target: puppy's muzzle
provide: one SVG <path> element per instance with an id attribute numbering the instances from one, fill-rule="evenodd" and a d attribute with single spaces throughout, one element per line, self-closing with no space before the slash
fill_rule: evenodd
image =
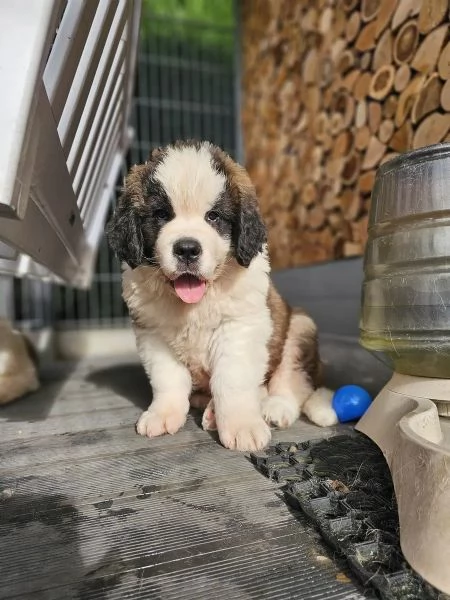
<path id="1" fill-rule="evenodd" d="M 173 248 L 173 253 L 179 262 L 186 265 L 195 263 L 199 258 L 202 252 L 202 248 L 199 242 L 193 238 L 182 238 L 174 243 Z"/>

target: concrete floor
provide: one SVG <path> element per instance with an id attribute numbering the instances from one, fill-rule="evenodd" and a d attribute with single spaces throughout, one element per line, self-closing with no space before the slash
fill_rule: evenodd
<path id="1" fill-rule="evenodd" d="M 142 369 L 133 356 L 120 359 L 101 359 L 88 363 L 54 365 L 44 371 L 42 390 L 0 410 L 0 598 L 71 599 L 184 599 L 193 598 L 358 599 L 366 596 L 349 577 L 344 565 L 327 552 L 319 537 L 301 515 L 290 511 L 276 485 L 258 473 L 243 454 L 223 449 L 214 438 L 200 429 L 197 415 L 191 415 L 185 428 L 176 435 L 150 440 L 135 435 L 134 424 L 141 410 L 148 404 L 150 390 Z M 322 344 L 330 384 L 361 383 L 375 392 L 389 375 L 387 371 L 347 339 L 329 338 Z M 274 432 L 274 440 L 302 440 L 333 434 L 302 421 L 286 432 Z"/>

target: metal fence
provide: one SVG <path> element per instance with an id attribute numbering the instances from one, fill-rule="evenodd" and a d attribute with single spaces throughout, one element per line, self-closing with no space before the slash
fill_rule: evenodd
<path id="1" fill-rule="evenodd" d="M 123 176 L 131 165 L 145 161 L 151 148 L 186 138 L 207 139 L 221 146 L 232 155 L 236 154 L 238 136 L 236 90 L 237 80 L 235 54 L 236 42 L 235 27 L 203 22 L 196 22 L 151 15 L 143 13 L 132 119 L 135 136 L 130 152 L 123 166 Z M 128 322 L 127 312 L 121 297 L 120 267 L 103 238 L 100 246 L 92 287 L 86 291 L 24 279 L 15 281 L 15 319 L 23 329 L 35 329 L 50 325 L 59 328 L 73 328 L 124 327 Z"/>

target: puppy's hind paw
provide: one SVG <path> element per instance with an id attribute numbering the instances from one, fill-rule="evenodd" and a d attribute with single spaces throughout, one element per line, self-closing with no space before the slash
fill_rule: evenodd
<path id="1" fill-rule="evenodd" d="M 216 431 L 217 427 L 214 409 L 213 403 L 211 400 L 206 408 L 205 408 L 202 419 L 202 426 L 203 430 L 208 431 Z"/>
<path id="2" fill-rule="evenodd" d="M 327 427 L 335 425 L 339 422 L 337 416 L 332 406 L 332 402 L 333 392 L 325 388 L 319 388 L 308 398 L 303 407 L 303 413 L 315 424 L 322 427 Z"/>

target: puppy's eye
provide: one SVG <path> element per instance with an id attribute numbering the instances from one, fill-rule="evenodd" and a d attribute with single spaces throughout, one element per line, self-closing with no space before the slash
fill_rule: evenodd
<path id="1" fill-rule="evenodd" d="M 158 220 L 161 221 L 166 221 L 170 220 L 170 216 L 169 212 L 165 209 L 158 209 L 153 212 L 153 217 Z"/>
<path id="2" fill-rule="evenodd" d="M 212 223 L 214 223 L 218 222 L 221 218 L 220 214 L 218 212 L 214 211 L 209 211 L 206 215 L 206 220 Z"/>

